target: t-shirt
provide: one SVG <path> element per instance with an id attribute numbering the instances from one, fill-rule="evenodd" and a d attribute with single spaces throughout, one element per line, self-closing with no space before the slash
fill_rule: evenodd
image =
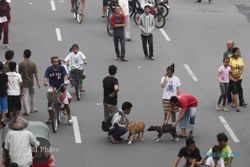
<path id="1" fill-rule="evenodd" d="M 229 66 L 231 67 L 231 71 L 233 75 L 237 75 L 238 74 L 243 70 L 244 66 L 244 62 L 242 58 L 243 57 L 239 57 L 236 59 L 232 57 L 230 57 L 230 61 Z M 243 79 L 243 78 L 242 74 L 239 79 Z"/>
<path id="2" fill-rule="evenodd" d="M 164 88 L 163 89 L 163 99 L 164 99 L 171 100 L 169 99 L 173 96 L 176 96 L 177 94 L 177 88 L 181 86 L 181 83 L 178 77 L 174 76 L 170 78 L 168 77 L 166 78 L 167 82 Z M 163 82 L 165 78 L 166 77 L 162 77 L 161 81 Z"/>
<path id="3" fill-rule="evenodd" d="M 43 76 L 49 80 L 49 85 L 56 88 L 57 89 L 61 88 L 60 87 L 64 82 L 64 78 L 67 74 L 67 73 L 64 67 L 60 65 L 57 69 L 53 69 L 55 68 L 52 66 L 48 67 L 45 72 L 45 76 Z"/>
<path id="4" fill-rule="evenodd" d="M 86 56 L 80 51 L 79 50 L 77 54 L 76 54 L 73 52 L 70 53 L 65 59 L 65 61 L 69 63 L 69 66 L 73 66 L 73 68 L 82 69 L 83 69 L 83 65 L 85 60 L 86 60 Z M 69 70 L 71 70 L 70 68 Z"/>
<path id="5" fill-rule="evenodd" d="M 9 96 L 19 96 L 21 93 L 20 87 L 20 83 L 22 83 L 22 78 L 20 74 L 16 72 L 9 72 L 7 73 L 8 77 L 8 88 L 7 92 Z"/>
<path id="6" fill-rule="evenodd" d="M 223 55 L 223 59 L 226 58 L 230 58 L 233 54 L 232 55 L 232 50 L 226 50 Z"/>
<path id="7" fill-rule="evenodd" d="M 178 157 L 182 158 L 183 156 L 186 160 L 186 163 L 189 164 L 193 161 L 191 160 L 197 159 L 195 160 L 200 161 L 202 158 L 200 154 L 200 150 L 197 148 L 196 147 L 192 153 L 190 153 L 188 152 L 187 147 L 182 147 L 184 148 L 181 148 L 178 154 Z"/>
<path id="8" fill-rule="evenodd" d="M 222 149 L 221 153 L 221 157 L 223 158 L 225 165 L 226 166 L 227 166 L 229 162 L 229 158 L 233 157 L 233 154 L 231 149 L 228 145 Z M 207 153 L 207 156 L 211 157 L 212 155 L 212 149 L 211 147 Z"/>
<path id="9" fill-rule="evenodd" d="M 219 79 L 221 83 L 229 83 L 229 73 L 231 69 L 231 67 L 229 66 L 225 67 L 223 64 L 222 66 L 220 66 L 218 70 L 219 74 Z"/>
<path id="10" fill-rule="evenodd" d="M 117 105 L 117 95 L 111 97 L 110 95 L 113 91 L 114 93 L 114 86 L 117 85 L 118 85 L 118 81 L 115 77 L 109 76 L 105 77 L 103 80 L 104 96 L 104 102 L 108 104 L 115 105 Z"/>
<path id="11" fill-rule="evenodd" d="M 1 73 L 0 76 L 0 97 L 8 96 L 7 95 L 7 91 L 8 87 L 7 86 L 8 82 L 8 78 L 7 74 Z"/>
<path id="12" fill-rule="evenodd" d="M 34 84 L 34 74 L 37 74 L 37 68 L 36 64 L 29 60 L 25 60 L 21 62 L 18 67 L 18 70 L 22 77 L 23 81 L 23 86 L 26 87 L 32 87 Z"/>
<path id="13" fill-rule="evenodd" d="M 180 94 L 182 95 L 178 95 L 177 97 L 179 101 L 177 105 L 177 106 L 181 108 L 183 110 L 180 112 L 186 112 L 186 110 L 190 107 L 196 107 L 198 106 L 198 102 L 196 98 L 193 96 L 189 94 Z"/>
<path id="14" fill-rule="evenodd" d="M 120 15 L 114 14 L 111 16 L 111 24 L 113 28 L 113 35 L 116 36 L 123 36 L 124 34 L 124 27 L 115 27 L 116 24 L 125 24 L 125 22 L 126 18 L 124 14 L 118 14 Z"/>
<path id="15" fill-rule="evenodd" d="M 206 165 L 210 166 L 208 167 L 218 167 L 219 164 L 219 167 L 225 167 L 224 161 L 221 157 L 217 162 L 217 165 L 215 166 L 215 163 L 212 157 L 209 157 L 206 161 Z"/>
<path id="16" fill-rule="evenodd" d="M 10 130 L 7 134 L 5 140 L 5 149 L 9 150 L 9 153 L 11 161 L 17 163 L 19 166 L 26 167 L 30 166 L 32 163 L 33 158 L 32 157 L 32 150 L 31 145 L 38 147 L 39 145 L 39 143 L 31 132 L 27 130 Z"/>

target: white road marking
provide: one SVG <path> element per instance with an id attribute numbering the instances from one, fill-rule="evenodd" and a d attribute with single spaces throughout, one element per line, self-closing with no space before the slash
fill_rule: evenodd
<path id="1" fill-rule="evenodd" d="M 57 38 L 58 41 L 62 41 L 62 38 L 60 28 L 55 28 L 56 32 Z"/>
<path id="2" fill-rule="evenodd" d="M 80 133 L 78 121 L 76 116 L 72 116 L 73 123 L 73 127 L 75 139 L 76 144 L 77 143 L 82 143 L 81 134 Z"/>
<path id="3" fill-rule="evenodd" d="M 60 3 L 64 2 L 64 0 L 60 0 L 57 2 L 62 2 Z"/>
<path id="4" fill-rule="evenodd" d="M 232 129 L 223 116 L 218 116 L 218 117 L 225 128 L 228 132 L 231 137 L 235 143 L 239 143 L 240 141 L 236 135 L 233 131 Z"/>
<path id="5" fill-rule="evenodd" d="M 196 83 L 198 80 L 197 78 L 191 69 L 188 64 L 183 64 L 185 68 L 191 77 Z"/>
<path id="6" fill-rule="evenodd" d="M 169 36 L 167 34 L 165 30 L 161 28 L 162 29 L 159 29 L 163 36 L 166 40 L 168 42 L 172 41 L 171 40 Z"/>
<path id="7" fill-rule="evenodd" d="M 55 11 L 56 9 L 55 5 L 55 1 L 53 0 L 49 1 L 51 2 L 51 7 L 52 11 Z"/>

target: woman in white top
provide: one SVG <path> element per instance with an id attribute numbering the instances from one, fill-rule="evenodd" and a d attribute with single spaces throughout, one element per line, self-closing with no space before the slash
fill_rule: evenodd
<path id="1" fill-rule="evenodd" d="M 166 72 L 162 78 L 161 81 L 161 86 L 163 89 L 163 100 L 164 118 L 164 124 L 167 124 L 168 121 L 171 115 L 172 115 L 172 122 L 175 122 L 176 120 L 176 116 L 175 112 L 178 112 L 179 109 L 177 107 L 173 108 L 170 112 L 171 107 L 170 104 L 170 99 L 172 96 L 176 96 L 180 94 L 180 89 L 181 83 L 178 77 L 174 76 L 175 66 L 173 63 L 172 65 L 167 67 Z"/>

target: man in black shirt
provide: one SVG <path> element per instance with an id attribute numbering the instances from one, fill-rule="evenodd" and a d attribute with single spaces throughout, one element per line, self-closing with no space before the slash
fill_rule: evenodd
<path id="1" fill-rule="evenodd" d="M 4 70 L 3 68 L 3 64 L 4 63 L 0 62 L 0 127 L 3 127 L 5 125 L 3 121 L 4 113 L 8 112 L 7 111 L 7 96 L 8 82 L 8 78 L 7 74 L 6 74 L 2 71 Z"/>
<path id="2" fill-rule="evenodd" d="M 103 100 L 104 110 L 104 119 L 105 123 L 108 119 L 108 118 L 112 117 L 113 113 L 114 113 L 118 110 L 117 107 L 117 94 L 119 90 L 119 85 L 118 81 L 115 77 L 115 75 L 117 71 L 117 67 L 113 65 L 110 65 L 109 68 L 109 76 L 106 76 L 103 80 L 104 96 Z"/>
<path id="3" fill-rule="evenodd" d="M 183 166 L 186 167 L 196 167 L 196 162 L 200 161 L 202 158 L 200 154 L 200 151 L 198 147 L 197 149 L 195 142 L 192 138 L 188 138 L 186 141 L 186 147 L 181 148 L 179 152 L 178 156 L 174 162 L 173 167 L 177 167 L 182 157 L 184 157 L 186 160 L 186 165 Z"/>

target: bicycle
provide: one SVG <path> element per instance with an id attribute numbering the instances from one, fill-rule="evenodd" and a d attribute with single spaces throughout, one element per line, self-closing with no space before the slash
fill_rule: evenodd
<path id="1" fill-rule="evenodd" d="M 139 4 L 138 0 L 130 0 L 129 3 L 129 14 L 131 18 L 136 12 L 136 11 L 140 9 L 140 2 Z"/>
<path id="2" fill-rule="evenodd" d="M 83 73 L 83 70 L 78 69 L 74 68 L 76 69 L 72 69 L 70 72 L 70 79 L 71 77 L 70 81 L 71 85 L 75 88 L 75 92 L 78 102 L 81 98 L 81 89 L 80 91 L 81 83 L 81 79 L 82 81 L 85 77 Z"/>
<path id="3" fill-rule="evenodd" d="M 80 5 L 81 5 L 81 0 L 75 0 L 74 7 L 74 14 L 73 12 L 74 19 L 76 19 L 79 24 L 82 24 L 83 20 L 83 13 L 82 13 Z"/>
<path id="4" fill-rule="evenodd" d="M 56 133 L 58 128 L 58 124 L 60 124 L 60 114 L 63 110 L 62 103 L 59 98 L 61 97 L 59 96 L 65 93 L 66 94 L 65 88 L 65 84 L 63 83 L 58 89 L 51 87 L 48 89 L 47 98 L 49 102 L 52 102 L 52 110 L 49 112 L 52 112 L 51 117 L 52 115 L 51 121 L 52 119 L 52 129 L 54 133 Z"/>

